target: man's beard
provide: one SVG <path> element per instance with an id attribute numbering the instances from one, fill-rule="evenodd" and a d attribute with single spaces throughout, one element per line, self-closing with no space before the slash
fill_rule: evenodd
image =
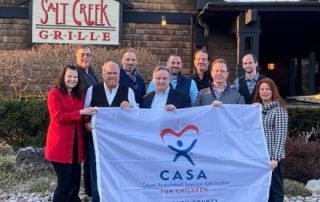
<path id="1" fill-rule="evenodd" d="M 248 68 L 250 69 L 245 69 L 245 72 L 249 74 L 250 74 L 254 71 L 253 70 L 252 68 Z"/>
<path id="2" fill-rule="evenodd" d="M 179 73 L 180 73 L 179 69 L 175 68 L 172 68 L 171 71 L 171 76 L 174 77 L 178 77 Z"/>
<path id="3" fill-rule="evenodd" d="M 132 72 L 130 71 L 133 71 L 135 68 L 135 66 L 131 65 L 127 66 L 126 65 L 125 70 Z"/>

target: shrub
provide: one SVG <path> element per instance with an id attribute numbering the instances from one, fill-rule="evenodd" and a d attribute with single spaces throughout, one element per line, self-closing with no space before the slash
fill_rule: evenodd
<path id="1" fill-rule="evenodd" d="M 0 138 L 5 140 L 5 142 L 12 146 L 14 150 L 16 150 L 21 147 L 29 146 L 30 145 L 38 147 L 43 147 L 45 139 L 45 135 L 47 130 L 49 117 L 48 114 L 46 103 L 44 100 L 28 100 L 24 101 L 12 100 L 0 100 Z"/>
<path id="2" fill-rule="evenodd" d="M 308 190 L 305 188 L 304 184 L 298 182 L 293 180 L 285 179 L 284 180 L 284 191 L 285 195 L 289 197 L 296 196 L 298 195 L 303 197 L 310 196 L 312 193 Z"/>
<path id="3" fill-rule="evenodd" d="M 298 106 L 294 107 L 290 107 L 288 108 L 289 118 L 288 128 L 289 132 L 289 136 L 294 137 L 303 137 L 307 139 L 308 141 L 311 137 L 311 141 L 312 140 L 318 141 L 319 137 L 320 125 L 319 121 L 320 119 L 320 107 L 302 106 Z M 310 137 L 306 137 L 309 133 Z"/>
<path id="4" fill-rule="evenodd" d="M 44 99 L 49 89 L 58 78 L 61 68 L 68 64 L 74 64 L 74 55 L 75 45 L 50 45 L 46 44 L 37 46 L 29 50 L 20 50 L 0 51 L 0 83 L 2 87 L 0 90 L 0 96 L 20 99 L 24 97 L 33 96 L 39 96 Z M 120 63 L 122 54 L 131 48 L 109 49 L 99 46 L 92 46 L 93 59 L 92 64 L 99 76 L 100 74 L 102 65 L 106 62 L 110 60 Z M 159 63 L 159 59 L 145 48 L 137 48 L 133 51 L 136 51 L 138 63 L 138 69 L 142 74 L 146 80 L 150 80 L 153 69 Z"/>
<path id="5" fill-rule="evenodd" d="M 285 168 L 284 176 L 289 179 L 294 180 L 305 183 L 309 180 L 314 179 L 320 179 L 320 155 L 319 157 L 320 149 L 320 142 L 306 142 L 304 138 L 288 138 L 286 144 L 286 149 Z"/>
<path id="6" fill-rule="evenodd" d="M 3 141 L 4 142 L 0 142 L 0 157 L 3 156 L 7 155 L 14 154 L 14 152 L 11 146 L 6 143 Z"/>

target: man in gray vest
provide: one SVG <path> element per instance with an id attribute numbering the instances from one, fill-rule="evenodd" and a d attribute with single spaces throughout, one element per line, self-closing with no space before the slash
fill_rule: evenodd
<path id="1" fill-rule="evenodd" d="M 234 86 L 244 98 L 246 104 L 251 104 L 256 91 L 256 83 L 260 80 L 261 80 L 267 77 L 262 75 L 257 71 L 258 63 L 257 58 L 252 54 L 247 54 L 243 57 L 242 62 L 243 68 L 245 72 L 245 75 L 236 79 L 234 82 Z"/>

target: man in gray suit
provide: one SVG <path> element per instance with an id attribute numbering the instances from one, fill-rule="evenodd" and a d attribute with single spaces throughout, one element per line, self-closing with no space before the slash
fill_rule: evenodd
<path id="1" fill-rule="evenodd" d="M 195 106 L 211 105 L 209 104 L 211 104 L 215 106 L 219 106 L 223 104 L 244 104 L 244 98 L 234 89 L 229 85 L 227 81 L 229 73 L 225 60 L 221 59 L 217 59 L 212 63 L 211 76 L 213 80 L 213 81 L 211 86 L 207 88 L 200 90 L 198 94 L 195 102 Z"/>

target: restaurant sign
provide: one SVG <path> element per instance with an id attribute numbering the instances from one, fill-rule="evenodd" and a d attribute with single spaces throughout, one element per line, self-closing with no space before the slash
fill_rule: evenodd
<path id="1" fill-rule="evenodd" d="M 112 0 L 41 0 L 37 1 L 33 1 L 32 24 L 32 43 L 63 43 L 86 44 L 117 45 L 119 44 L 119 30 L 120 6 L 118 1 Z"/>

